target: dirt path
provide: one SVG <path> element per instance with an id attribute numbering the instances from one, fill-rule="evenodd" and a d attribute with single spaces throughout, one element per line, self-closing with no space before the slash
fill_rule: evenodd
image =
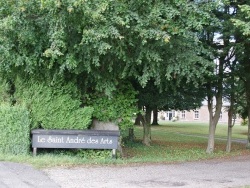
<path id="1" fill-rule="evenodd" d="M 63 188 L 78 188 L 82 187 L 91 188 L 140 188 L 155 187 L 159 188 L 168 187 L 199 188 L 207 187 L 211 188 L 238 187 L 242 187 L 246 188 L 250 183 L 250 158 L 249 154 L 244 156 L 236 157 L 228 159 L 207 160 L 203 161 L 168 164 L 144 165 L 124 167 L 120 166 L 104 167 L 86 167 L 64 168 L 59 168 L 45 169 L 44 172 L 56 183 Z"/>

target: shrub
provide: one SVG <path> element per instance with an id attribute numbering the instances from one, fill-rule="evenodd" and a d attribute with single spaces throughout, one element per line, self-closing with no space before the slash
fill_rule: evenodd
<path id="1" fill-rule="evenodd" d="M 121 130 L 124 130 L 133 126 L 132 117 L 133 119 L 134 114 L 136 114 L 138 110 L 136 104 L 137 100 L 136 99 L 136 92 L 132 87 L 131 85 L 126 84 L 124 85 L 123 85 L 110 97 L 103 94 L 97 93 L 92 95 L 89 102 L 89 105 L 93 106 L 94 108 L 93 116 L 97 119 L 101 121 L 107 122 L 108 121 L 117 121 L 118 124 Z"/>
<path id="2" fill-rule="evenodd" d="M 17 106 L 11 106 L 2 104 L 0 107 L 0 151 L 1 153 L 20 154 L 28 154 L 30 149 L 30 125 L 31 121 L 29 117 L 29 113 L 27 109 L 23 107 Z"/>
<path id="3" fill-rule="evenodd" d="M 247 126 L 248 124 L 248 118 L 246 118 L 241 121 L 241 126 Z"/>
<path id="4" fill-rule="evenodd" d="M 29 109 L 32 119 L 32 128 L 57 129 L 87 129 L 89 124 L 91 123 L 91 120 L 93 109 L 92 107 L 86 107 L 82 108 L 80 100 L 75 93 L 71 94 L 75 89 L 73 84 L 63 85 L 59 88 L 59 84 L 51 85 L 47 85 L 43 82 L 30 81 L 26 81 L 16 80 L 16 89 L 15 96 L 17 103 L 24 104 Z"/>
<path id="5" fill-rule="evenodd" d="M 0 103 L 7 103 L 11 104 L 13 103 L 13 99 L 11 93 L 12 93 L 14 88 L 13 89 L 10 81 L 8 81 L 1 76 L 0 77 Z"/>

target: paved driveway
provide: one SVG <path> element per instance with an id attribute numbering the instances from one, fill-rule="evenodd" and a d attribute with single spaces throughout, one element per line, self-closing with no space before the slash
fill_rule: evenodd
<path id="1" fill-rule="evenodd" d="M 172 187 L 195 188 L 201 188 L 206 187 L 213 188 L 250 187 L 250 174 L 250 156 L 242 156 L 229 159 L 209 160 L 202 161 L 171 164 L 142 165 L 134 166 L 122 166 L 86 167 L 62 168 L 63 167 L 46 169 L 39 171 L 34 169 L 29 166 L 5 162 L 0 162 L 0 188 L 25 188 L 38 187 L 55 188 L 59 187 L 66 188 L 146 188 L 150 187 L 163 188 Z"/>

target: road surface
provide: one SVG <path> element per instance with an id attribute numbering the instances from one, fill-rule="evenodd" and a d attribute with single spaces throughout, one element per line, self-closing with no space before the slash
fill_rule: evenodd
<path id="1" fill-rule="evenodd" d="M 59 167 L 39 170 L 35 169 L 28 165 L 8 162 L 0 162 L 0 188 L 67 188 L 150 188 L 154 187 L 159 188 L 177 187 L 184 188 L 202 188 L 206 187 L 213 188 L 250 188 L 250 156 L 246 155 L 227 159 L 205 160 L 192 162 L 188 162 L 169 164 L 150 164 L 126 166 L 119 165 L 113 166 L 93 166 L 63 167 Z"/>

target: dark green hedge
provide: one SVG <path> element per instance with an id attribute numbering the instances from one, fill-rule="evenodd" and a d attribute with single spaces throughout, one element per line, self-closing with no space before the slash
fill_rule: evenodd
<path id="1" fill-rule="evenodd" d="M 30 124 L 31 122 L 29 117 L 29 113 L 26 108 L 17 106 L 13 106 L 5 105 L 2 104 L 0 107 L 0 151 L 1 153 L 16 154 L 28 154 L 30 149 Z"/>
<path id="2" fill-rule="evenodd" d="M 15 85 L 16 86 L 15 97 L 17 104 L 21 104 L 26 106 L 30 113 L 32 120 L 32 128 L 57 129 L 87 129 L 91 122 L 92 118 L 93 108 L 91 107 L 81 107 L 81 101 L 74 84 L 62 85 L 59 84 L 49 85 L 43 82 L 16 80 Z"/>

